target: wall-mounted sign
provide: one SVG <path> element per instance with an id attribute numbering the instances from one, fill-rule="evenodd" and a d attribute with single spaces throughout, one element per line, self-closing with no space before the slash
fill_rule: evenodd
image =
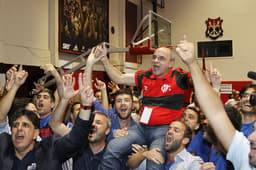
<path id="1" fill-rule="evenodd" d="M 222 22 L 224 21 L 219 17 L 215 19 L 208 18 L 208 20 L 206 20 L 206 24 L 207 28 L 205 34 L 206 32 L 206 37 L 210 37 L 211 39 L 215 39 L 214 40 L 223 35 Z"/>

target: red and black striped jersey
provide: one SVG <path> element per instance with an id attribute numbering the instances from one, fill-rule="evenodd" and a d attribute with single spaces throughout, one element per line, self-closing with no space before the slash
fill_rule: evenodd
<path id="1" fill-rule="evenodd" d="M 167 75 L 161 78 L 157 78 L 152 72 L 152 68 L 146 71 L 139 71 L 135 73 L 135 79 L 136 85 L 143 90 L 142 109 L 142 114 L 145 107 L 151 108 L 152 110 L 151 115 L 147 124 L 150 125 L 163 125 L 171 123 L 174 120 L 180 117 L 182 113 L 184 101 L 184 96 L 185 90 L 188 90 L 190 88 L 189 83 L 190 73 L 186 72 L 179 68 L 175 69 L 171 69 Z M 146 123 L 141 123 L 144 124 Z"/>

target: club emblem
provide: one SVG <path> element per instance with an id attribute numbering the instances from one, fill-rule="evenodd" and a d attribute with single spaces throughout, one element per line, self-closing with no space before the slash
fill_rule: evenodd
<path id="1" fill-rule="evenodd" d="M 206 33 L 206 36 L 212 38 L 210 39 L 214 39 L 214 40 L 223 35 L 222 22 L 224 21 L 219 17 L 215 19 L 212 19 L 208 18 L 207 22 L 206 20 L 207 29 L 205 33 Z"/>
<path id="2" fill-rule="evenodd" d="M 168 89 L 171 90 L 169 89 L 171 86 L 167 84 L 165 84 L 161 86 L 161 91 L 164 93 L 168 91 Z"/>

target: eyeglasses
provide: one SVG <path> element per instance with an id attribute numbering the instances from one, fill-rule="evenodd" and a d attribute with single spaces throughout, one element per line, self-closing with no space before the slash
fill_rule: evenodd
<path id="1" fill-rule="evenodd" d="M 152 58 L 153 60 L 157 59 L 159 61 L 166 61 L 168 59 L 166 57 L 162 56 L 153 55 Z"/>
<path id="2" fill-rule="evenodd" d="M 247 98 L 252 94 L 246 93 L 245 93 L 241 95 L 243 98 Z"/>

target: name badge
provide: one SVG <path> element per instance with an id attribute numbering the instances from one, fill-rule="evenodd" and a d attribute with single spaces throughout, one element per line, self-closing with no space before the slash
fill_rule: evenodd
<path id="1" fill-rule="evenodd" d="M 152 112 L 153 109 L 148 107 L 144 107 L 144 109 L 141 115 L 140 122 L 146 124 L 148 124 L 149 120 L 151 116 Z"/>

